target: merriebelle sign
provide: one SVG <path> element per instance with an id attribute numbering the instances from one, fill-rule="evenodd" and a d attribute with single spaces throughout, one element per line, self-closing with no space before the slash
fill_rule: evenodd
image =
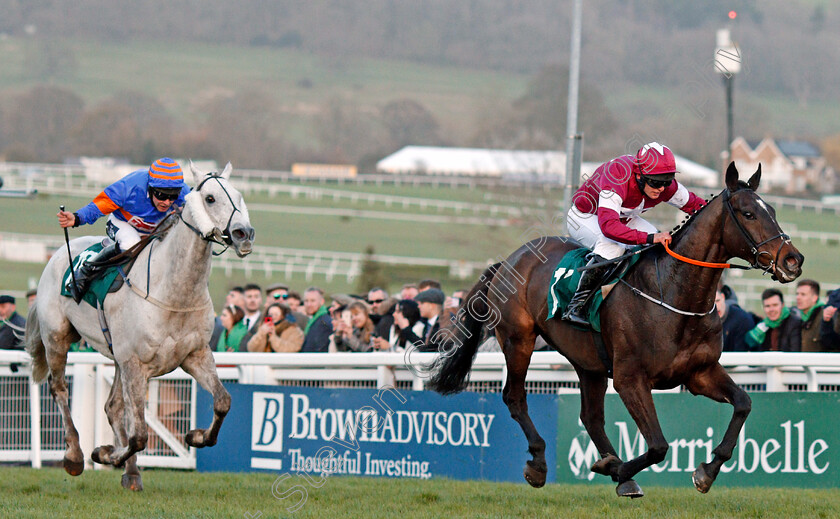
<path id="1" fill-rule="evenodd" d="M 744 486 L 760 486 L 836 487 L 840 481 L 840 463 L 837 446 L 840 404 L 840 395 L 833 393 L 752 393 L 752 412 L 740 434 L 732 458 L 724 464 L 715 485 Z M 677 486 L 691 485 L 691 474 L 699 463 L 711 460 L 713 450 L 721 440 L 732 412 L 732 407 L 687 394 L 664 394 L 654 397 L 663 432 L 669 441 L 669 450 L 664 461 L 645 470 L 635 478 L 641 484 Z M 607 478 L 590 472 L 589 468 L 600 456 L 577 418 L 579 403 L 577 396 L 565 395 L 560 397 L 559 408 L 567 412 L 559 414 L 557 480 L 561 482 L 605 482 Z M 631 459 L 643 453 L 648 447 L 617 396 L 609 394 L 606 404 L 607 433 L 622 460 Z"/>

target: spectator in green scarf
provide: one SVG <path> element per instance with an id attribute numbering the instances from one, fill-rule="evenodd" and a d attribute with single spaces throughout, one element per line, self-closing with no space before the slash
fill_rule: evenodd
<path id="1" fill-rule="evenodd" d="M 801 343 L 803 352 L 819 352 L 830 351 L 821 343 L 820 332 L 824 303 L 819 300 L 820 286 L 818 282 L 810 279 L 805 279 L 798 282 L 796 292 L 796 306 L 791 310 L 802 320 Z"/>
<path id="2" fill-rule="evenodd" d="M 761 296 L 765 318 L 752 329 L 745 337 L 747 344 L 751 351 L 781 351 L 796 352 L 801 351 L 801 321 L 797 316 L 792 314 L 789 308 L 785 307 L 782 293 L 777 289 L 771 288 L 764 291 Z"/>

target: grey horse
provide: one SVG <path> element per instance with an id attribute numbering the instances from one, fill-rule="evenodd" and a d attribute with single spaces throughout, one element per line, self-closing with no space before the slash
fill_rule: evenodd
<path id="1" fill-rule="evenodd" d="M 104 300 L 104 312 L 110 329 L 113 351 L 108 345 L 100 326 L 98 311 L 86 303 L 76 304 L 72 298 L 60 296 L 62 278 L 69 263 L 66 248 L 59 249 L 46 266 L 38 285 L 38 298 L 30 311 L 26 329 L 26 348 L 33 360 L 33 378 L 40 383 L 50 374 L 49 387 L 64 420 L 66 449 L 63 464 L 69 475 L 80 475 L 84 469 L 84 457 L 71 415 L 65 373 L 67 354 L 72 343 L 82 338 L 92 347 L 115 362 L 115 378 L 104 408 L 114 433 L 114 444 L 96 447 L 91 457 L 94 462 L 124 468 L 122 487 L 137 491 L 144 489 L 136 461 L 136 453 L 146 448 L 148 434 L 144 411 L 149 379 L 182 368 L 213 396 L 214 417 L 209 428 L 190 430 L 184 440 L 192 447 L 214 446 L 222 422 L 230 407 L 230 396 L 219 380 L 209 342 L 214 322 L 214 313 L 208 287 L 213 242 L 231 246 L 240 258 L 251 252 L 254 233 L 242 195 L 228 182 L 233 168 L 228 163 L 222 173 L 201 173 L 190 161 L 190 168 L 197 188 L 188 194 L 181 215 L 167 218 L 160 240 L 155 240 L 140 253 L 128 277 L 130 282 Z M 74 257 L 102 237 L 82 237 L 69 242 Z"/>

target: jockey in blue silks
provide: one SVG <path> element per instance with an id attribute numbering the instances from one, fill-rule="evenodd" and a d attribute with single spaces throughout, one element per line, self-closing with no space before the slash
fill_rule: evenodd
<path id="1" fill-rule="evenodd" d="M 87 289 L 91 275 L 97 270 L 91 263 L 103 262 L 139 243 L 141 236 L 149 235 L 166 216 L 184 205 L 184 197 L 191 191 L 183 179 L 183 173 L 177 162 L 170 158 L 157 159 L 148 169 L 137 170 L 108 186 L 88 204 L 74 213 L 63 211 L 58 213 L 59 224 L 65 228 L 93 223 L 105 214 L 109 215 L 106 225 L 106 234 L 116 242 L 106 247 L 79 268 L 75 275 L 76 285 L 71 284 L 70 291 L 78 304 Z"/>

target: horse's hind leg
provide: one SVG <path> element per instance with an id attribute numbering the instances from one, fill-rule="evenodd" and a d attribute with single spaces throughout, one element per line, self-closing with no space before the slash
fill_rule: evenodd
<path id="1" fill-rule="evenodd" d="M 581 402 L 581 413 L 580 418 L 590 437 L 597 448 L 601 457 L 590 469 L 594 472 L 611 477 L 614 481 L 618 482 L 618 468 L 622 463 L 605 431 L 604 404 L 604 399 L 607 387 L 607 377 L 602 374 L 589 372 L 575 367 L 580 382 Z"/>
<path id="2" fill-rule="evenodd" d="M 224 419 L 230 408 L 231 396 L 223 386 L 217 375 L 214 358 L 208 346 L 190 354 L 181 365 L 186 372 L 195 378 L 198 383 L 213 396 L 214 406 L 214 415 L 209 429 L 195 429 L 188 432 L 185 438 L 187 444 L 197 448 L 215 445 L 220 428 Z"/>
<path id="3" fill-rule="evenodd" d="M 84 456 L 80 446 L 78 432 L 74 424 L 69 403 L 69 393 L 65 378 L 66 362 L 71 340 L 69 336 L 65 335 L 58 339 L 50 336 L 45 342 L 47 363 L 50 371 L 49 384 L 50 391 L 62 416 L 65 430 L 65 439 L 66 447 L 63 465 L 67 473 L 74 476 L 80 475 L 84 469 Z"/>
<path id="4" fill-rule="evenodd" d="M 108 399 L 105 404 L 105 411 L 114 434 L 114 439 L 117 450 L 127 445 L 128 441 L 125 423 L 124 404 L 122 389 L 122 384 L 119 366 L 116 366 L 114 379 Z M 122 487 L 135 491 L 143 491 L 143 486 L 135 454 L 129 457 L 125 463 L 125 470 L 121 480 Z M 101 446 L 94 450 L 91 457 L 95 462 L 100 463 L 109 459 L 114 450 L 113 446 Z"/>
<path id="5" fill-rule="evenodd" d="M 503 391 L 503 400 L 510 412 L 513 419 L 519 424 L 526 436 L 528 443 L 528 449 L 533 459 L 528 461 L 524 470 L 524 477 L 531 486 L 538 488 L 544 486 L 547 472 L 547 466 L 545 456 L 546 445 L 544 439 L 540 436 L 529 415 L 525 387 L 525 380 L 536 338 L 533 333 L 528 337 L 514 336 L 504 339 L 497 327 L 497 337 L 502 345 L 506 360 L 507 370 L 507 377 Z"/>
<path id="6" fill-rule="evenodd" d="M 728 427 L 720 444 L 713 451 L 714 457 L 710 463 L 701 463 L 696 469 L 693 475 L 693 481 L 697 490 L 703 493 L 708 492 L 718 474 L 723 463 L 730 459 L 742 427 L 751 409 L 751 400 L 745 391 L 736 385 L 720 364 L 716 363 L 708 369 L 694 374 L 686 386 L 693 394 L 706 396 L 718 402 L 727 402 L 733 405 L 734 412 Z"/>

